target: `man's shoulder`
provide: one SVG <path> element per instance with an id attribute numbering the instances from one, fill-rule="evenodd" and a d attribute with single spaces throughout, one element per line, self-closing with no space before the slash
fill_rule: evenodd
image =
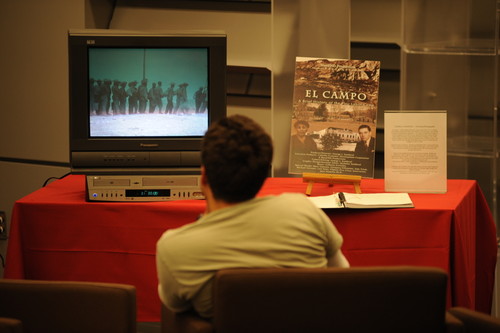
<path id="1" fill-rule="evenodd" d="M 307 196 L 303 193 L 295 192 L 287 192 L 280 194 L 275 198 L 278 198 L 280 200 L 296 200 L 300 201 L 307 200 Z"/>
<path id="2" fill-rule="evenodd" d="M 274 211 L 282 210 L 288 211 L 291 213 L 298 210 L 303 210 L 314 206 L 304 193 L 289 192 L 283 193 L 276 196 L 271 196 L 267 197 L 268 202 L 266 206 L 270 207 Z"/>
<path id="3" fill-rule="evenodd" d="M 370 147 L 374 147 L 375 145 L 375 137 L 371 137 L 370 142 Z"/>
<path id="4" fill-rule="evenodd" d="M 187 253 L 192 251 L 193 246 L 199 247 L 203 241 L 203 234 L 192 227 L 193 223 L 181 227 L 168 230 L 162 234 L 156 245 L 157 255 L 161 257 L 166 261 L 173 262 Z"/>
<path id="5" fill-rule="evenodd" d="M 170 229 L 164 232 L 160 238 L 158 242 L 160 244 L 165 244 L 169 243 L 170 244 L 175 240 L 179 239 L 179 243 L 182 244 L 183 240 L 182 239 L 185 235 L 190 233 L 189 231 L 193 229 L 197 229 L 196 226 L 198 221 L 196 221 L 179 227 L 174 229 Z"/>
<path id="6" fill-rule="evenodd" d="M 285 192 L 280 194 L 274 195 L 270 195 L 256 198 L 254 201 L 257 205 L 273 205 L 277 203 L 278 202 L 289 203 L 295 201 L 308 201 L 307 197 L 304 193 L 294 192 Z"/>

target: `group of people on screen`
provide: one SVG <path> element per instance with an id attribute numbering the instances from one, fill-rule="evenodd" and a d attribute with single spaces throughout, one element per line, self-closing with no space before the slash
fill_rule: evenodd
<path id="1" fill-rule="evenodd" d="M 127 81 L 104 79 L 105 80 L 89 78 L 89 106 L 91 115 L 144 114 L 150 114 L 154 113 L 167 114 L 205 113 L 207 111 L 208 91 L 207 87 L 199 87 L 195 92 L 190 100 L 188 94 L 188 83 L 182 83 L 178 84 L 171 82 L 168 87 L 164 88 L 161 81 L 153 82 L 151 86 L 148 85 L 148 79 L 142 79 L 140 82 L 136 81 L 125 82 Z"/>

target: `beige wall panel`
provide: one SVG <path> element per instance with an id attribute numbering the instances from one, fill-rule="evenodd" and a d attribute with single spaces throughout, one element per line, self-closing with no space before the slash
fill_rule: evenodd
<path id="1" fill-rule="evenodd" d="M 0 134 L 0 157 L 68 162 L 68 76 L 67 53 L 67 32 L 69 28 L 84 28 L 84 0 L 61 0 L 33 1 L 0 1 L 0 40 L 2 40 L 2 48 L 0 54 L 0 70 L 2 77 L 0 84 L 0 99 L 2 103 L 2 110 L 0 114 L 0 123 L 2 127 Z"/>
<path id="2" fill-rule="evenodd" d="M 336 58 L 348 58 L 350 47 L 349 43 L 350 29 L 350 0 L 344 0 L 331 1 L 327 0 L 274 0 L 272 7 L 272 43 L 273 47 L 272 54 L 272 132 L 275 145 L 275 153 L 273 171 L 275 176 L 288 176 L 288 159 L 292 106 L 295 57 L 300 56 Z"/>
<path id="3" fill-rule="evenodd" d="M 109 28 L 114 29 L 137 30 L 157 30 L 178 31 L 211 30 L 222 31 L 227 34 L 228 64 L 238 66 L 246 66 L 270 68 L 271 43 L 271 20 L 270 13 L 248 12 L 229 12 L 160 8 L 130 7 L 122 6 L 118 3 Z"/>

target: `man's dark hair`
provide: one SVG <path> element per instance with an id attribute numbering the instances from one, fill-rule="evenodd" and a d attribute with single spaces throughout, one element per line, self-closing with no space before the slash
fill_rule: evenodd
<path id="1" fill-rule="evenodd" d="M 358 131 L 362 129 L 363 128 L 367 128 L 370 133 L 371 131 L 371 127 L 369 125 L 363 124 L 358 127 Z"/>
<path id="2" fill-rule="evenodd" d="M 224 118 L 210 126 L 205 135 L 202 144 L 201 159 L 206 171 L 207 180 L 215 198 L 231 203 L 236 203 L 251 199 L 257 194 L 266 178 L 270 169 L 273 153 L 272 140 L 262 127 L 249 118 L 241 115 L 235 115 Z"/>
<path id="3" fill-rule="evenodd" d="M 303 125 L 307 127 L 308 129 L 310 126 L 310 125 L 307 121 L 303 120 L 299 120 L 294 123 L 294 127 L 296 128 L 300 125 Z"/>

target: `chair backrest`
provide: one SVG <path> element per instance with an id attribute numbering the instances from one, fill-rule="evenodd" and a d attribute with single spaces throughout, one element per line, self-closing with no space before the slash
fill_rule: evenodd
<path id="1" fill-rule="evenodd" d="M 7 317 L 17 319 L 22 322 L 23 332 L 33 333 L 44 332 L 59 333 L 76 332 L 136 333 L 136 291 L 134 286 L 108 283 L 26 280 L 0 279 L 0 317 Z"/>
<path id="2" fill-rule="evenodd" d="M 447 273 L 439 268 L 416 267 L 353 267 L 355 268 L 291 269 L 232 269 L 218 272 L 214 281 L 214 324 L 216 333 L 233 332 L 363 332 L 411 332 L 445 332 L 445 316 Z"/>
<path id="3" fill-rule="evenodd" d="M 23 323 L 19 320 L 10 318 L 0 317 L 0 333 L 23 333 L 22 324 Z"/>

